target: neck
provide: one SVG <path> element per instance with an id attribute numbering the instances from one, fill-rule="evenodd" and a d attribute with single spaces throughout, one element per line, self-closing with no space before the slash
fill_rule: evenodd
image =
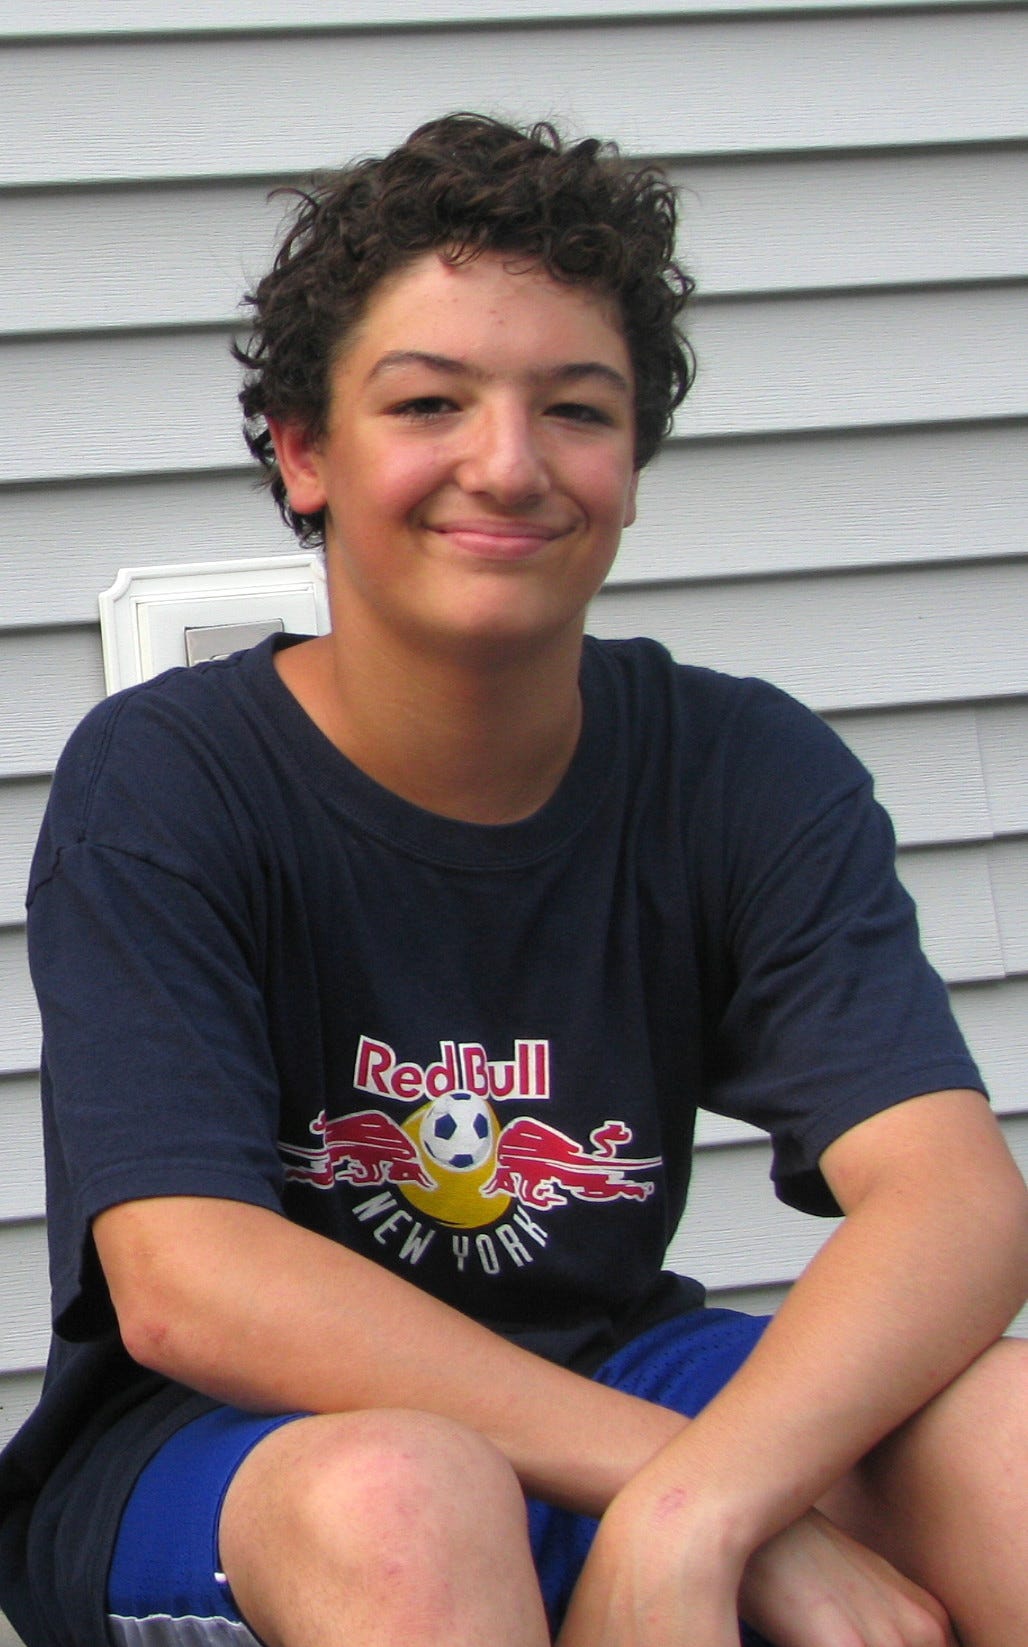
<path id="1" fill-rule="evenodd" d="M 582 719 L 578 683 L 581 635 L 511 655 L 449 655 L 412 658 L 378 646 L 371 653 L 343 629 L 277 655 L 279 674 L 313 720 L 338 748 L 371 777 L 400 797 L 440 815 L 487 824 L 514 822 L 533 814 L 554 793 L 574 754 Z"/>

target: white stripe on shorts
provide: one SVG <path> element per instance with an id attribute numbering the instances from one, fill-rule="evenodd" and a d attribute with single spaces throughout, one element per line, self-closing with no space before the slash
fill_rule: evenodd
<path id="1" fill-rule="evenodd" d="M 113 1640 L 121 1647 L 261 1647 L 260 1643 L 245 1623 L 215 1617 L 175 1616 L 164 1614 L 141 1619 L 108 1614 L 108 1622 Z"/>

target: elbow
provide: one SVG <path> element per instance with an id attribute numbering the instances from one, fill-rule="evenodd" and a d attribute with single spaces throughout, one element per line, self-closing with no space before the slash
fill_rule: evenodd
<path id="1" fill-rule="evenodd" d="M 121 1340 L 129 1356 L 144 1368 L 173 1377 L 178 1377 L 174 1347 L 175 1337 L 172 1321 L 164 1312 L 125 1301 L 115 1301 L 115 1309 Z"/>
<path id="2" fill-rule="evenodd" d="M 167 1204 L 151 1203 L 138 1207 L 127 1203 L 100 1214 L 93 1222 L 93 1236 L 122 1341 L 129 1356 L 145 1369 L 196 1387 L 200 1367 L 197 1352 L 206 1342 L 214 1349 L 214 1333 L 204 1334 L 202 1319 L 207 1301 L 205 1289 L 197 1281 L 211 1272 L 200 1264 L 196 1252 L 179 1240 L 153 1239 L 152 1218 Z"/>
<path id="3" fill-rule="evenodd" d="M 1014 1204 L 1012 1222 L 1014 1231 L 1011 1243 L 1013 1252 L 1019 1293 L 1018 1310 L 1028 1297 L 1028 1185 L 1018 1173 L 1019 1181 L 1013 1196 Z"/>
<path id="4" fill-rule="evenodd" d="M 998 1301 L 998 1313 L 1003 1315 L 1002 1331 L 1022 1308 L 1028 1298 L 1028 1187 L 1012 1158 L 1006 1184 L 994 1185 L 987 1201 L 978 1202 L 978 1242 L 983 1232 L 981 1220 L 983 1209 L 987 1218 L 988 1246 L 979 1246 L 979 1262 L 987 1265 L 1001 1297 Z"/>
<path id="5" fill-rule="evenodd" d="M 123 1285 L 110 1291 L 122 1342 L 129 1356 L 142 1367 L 180 1382 L 195 1383 L 195 1371 L 191 1377 L 186 1347 L 192 1336 L 180 1310 L 162 1292 L 159 1286 Z"/>

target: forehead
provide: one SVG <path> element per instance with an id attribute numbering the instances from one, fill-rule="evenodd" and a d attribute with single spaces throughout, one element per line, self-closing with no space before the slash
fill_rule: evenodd
<path id="1" fill-rule="evenodd" d="M 379 355 L 398 349 L 456 357 L 514 365 L 520 359 L 555 365 L 575 360 L 595 358 L 630 377 L 629 355 L 616 303 L 590 286 L 555 280 L 545 269 L 510 255 L 488 252 L 455 264 L 430 251 L 382 280 L 371 294 L 359 323 L 345 341 L 338 359 L 344 365 L 371 368 Z"/>

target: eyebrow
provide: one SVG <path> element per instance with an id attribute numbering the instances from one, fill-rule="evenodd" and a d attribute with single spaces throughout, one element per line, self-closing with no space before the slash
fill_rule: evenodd
<path id="1" fill-rule="evenodd" d="M 486 381 L 491 374 L 466 361 L 419 350 L 388 351 L 377 361 L 368 374 L 366 381 L 370 382 L 393 371 L 412 366 L 421 366 L 452 377 L 466 376 L 478 381 Z M 576 383 L 591 378 L 598 378 L 631 399 L 631 386 L 623 374 L 603 361 L 567 362 L 551 369 L 527 372 L 528 382 L 555 385 Z"/>

